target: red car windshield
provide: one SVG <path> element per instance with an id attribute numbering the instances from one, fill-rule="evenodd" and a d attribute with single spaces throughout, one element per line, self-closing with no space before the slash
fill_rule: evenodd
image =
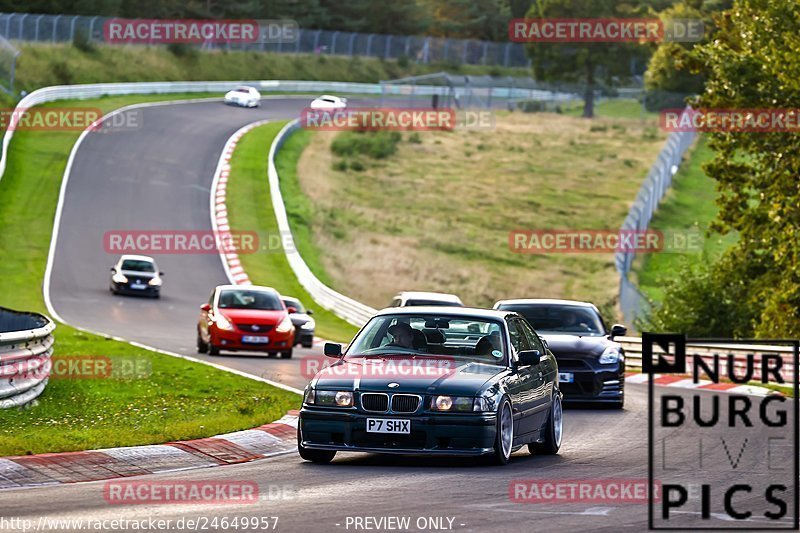
<path id="1" fill-rule="evenodd" d="M 265 291 L 243 290 L 226 290 L 221 292 L 219 298 L 218 307 L 221 309 L 241 309 L 264 310 L 283 310 L 284 307 L 280 299 L 276 295 Z"/>

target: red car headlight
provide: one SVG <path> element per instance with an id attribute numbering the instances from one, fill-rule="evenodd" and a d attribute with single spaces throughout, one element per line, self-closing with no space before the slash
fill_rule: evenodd
<path id="1" fill-rule="evenodd" d="M 219 314 L 215 317 L 214 321 L 217 327 L 222 330 L 229 331 L 233 331 L 234 329 L 233 324 L 225 317 L 221 314 Z"/>
<path id="2" fill-rule="evenodd" d="M 276 332 L 283 333 L 288 333 L 293 329 L 293 325 L 288 315 L 278 324 L 276 328 Z"/>

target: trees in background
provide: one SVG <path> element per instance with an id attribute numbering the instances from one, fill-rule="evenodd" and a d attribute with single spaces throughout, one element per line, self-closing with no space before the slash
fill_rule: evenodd
<path id="1" fill-rule="evenodd" d="M 701 67 L 693 57 L 691 51 L 700 44 L 709 41 L 715 30 L 715 16 L 732 6 L 734 0 L 683 0 L 660 12 L 659 15 L 662 20 L 677 19 L 703 19 L 705 31 L 704 38 L 700 43 L 690 42 L 685 43 L 666 41 L 658 44 L 651 58 L 644 78 L 645 86 L 648 92 L 648 107 L 654 110 L 668 107 L 675 108 L 684 106 L 687 96 L 701 93 L 704 86 L 704 75 Z"/>
<path id="2" fill-rule="evenodd" d="M 800 335 L 800 136 L 796 132 L 742 133 L 722 132 L 708 134 L 716 157 L 705 166 L 706 173 L 717 181 L 719 213 L 712 229 L 721 233 L 736 232 L 739 240 L 713 264 L 690 268 L 667 287 L 665 298 L 646 325 L 654 329 L 676 331 L 680 328 L 691 335 L 721 335 L 796 338 Z M 739 109 L 800 109 L 800 5 L 782 0 L 737 0 L 717 20 L 718 27 L 712 39 L 692 51 L 691 60 L 697 62 L 705 79 L 705 88 L 695 105 L 704 108 Z"/>
<path id="3" fill-rule="evenodd" d="M 595 42 L 579 43 L 530 43 L 529 54 L 532 60 L 536 77 L 543 80 L 581 83 L 584 87 L 584 103 L 583 116 L 591 119 L 594 115 L 594 96 L 598 82 L 610 83 L 615 78 L 630 78 L 632 61 L 638 60 L 640 65 L 646 63 L 650 51 L 648 47 L 637 43 L 599 43 Z M 621 2 L 617 0 L 596 0 L 589 2 L 578 0 L 535 0 L 527 14 L 527 18 L 539 19 L 550 18 L 628 18 L 640 16 L 653 4 L 643 1 Z"/>
<path id="4" fill-rule="evenodd" d="M 302 28 L 408 35 L 423 34 L 459 38 L 503 41 L 507 39 L 507 24 L 512 15 L 523 16 L 533 0 L 403 0 L 397 1 L 375 0 L 0 0 L 0 12 L 14 12 L 116 16 L 130 18 L 231 18 L 294 19 Z"/>

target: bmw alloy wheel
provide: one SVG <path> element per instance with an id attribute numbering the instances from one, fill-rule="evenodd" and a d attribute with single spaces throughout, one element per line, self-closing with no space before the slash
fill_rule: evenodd
<path id="1" fill-rule="evenodd" d="M 507 458 L 510 457 L 513 440 L 513 420 L 510 405 L 506 402 L 503 407 L 501 413 L 500 427 L 501 435 L 501 443 L 503 456 Z"/>

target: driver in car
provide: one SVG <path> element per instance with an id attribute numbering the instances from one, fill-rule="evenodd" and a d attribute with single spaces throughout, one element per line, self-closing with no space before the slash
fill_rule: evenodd
<path id="1" fill-rule="evenodd" d="M 400 347 L 409 349 L 413 349 L 414 334 L 411 326 L 405 323 L 398 323 L 388 327 L 388 332 L 392 337 L 393 340 L 386 346 L 395 347 Z"/>

